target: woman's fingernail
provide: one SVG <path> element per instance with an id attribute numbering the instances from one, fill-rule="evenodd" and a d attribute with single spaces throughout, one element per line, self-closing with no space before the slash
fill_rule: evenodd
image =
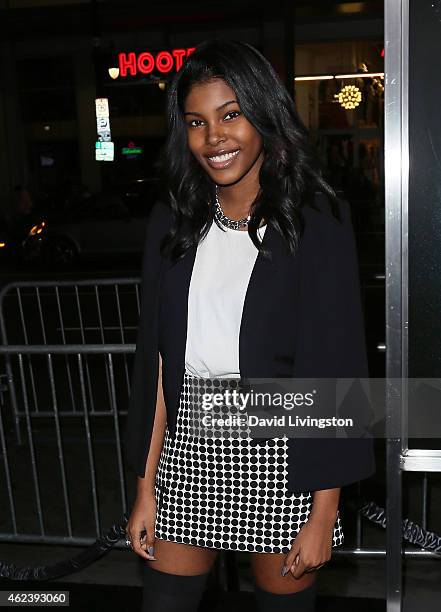
<path id="1" fill-rule="evenodd" d="M 289 569 L 288 567 L 284 566 L 283 567 L 281 571 L 281 575 L 284 576 L 285 576 Z"/>
<path id="2" fill-rule="evenodd" d="M 147 550 L 148 550 L 148 552 L 152 557 L 154 554 L 154 548 L 153 546 L 149 546 Z"/>

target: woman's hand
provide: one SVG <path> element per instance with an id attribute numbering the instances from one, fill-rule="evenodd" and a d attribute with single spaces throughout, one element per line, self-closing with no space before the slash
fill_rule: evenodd
<path id="1" fill-rule="evenodd" d="M 333 539 L 333 531 L 336 518 L 332 523 L 328 520 L 315 516 L 311 514 L 308 520 L 302 527 L 298 533 L 293 543 L 291 550 L 285 558 L 284 568 L 286 571 L 283 576 L 290 570 L 294 578 L 300 578 L 304 572 L 314 571 L 323 565 L 331 559 Z"/>
<path id="2" fill-rule="evenodd" d="M 154 555 L 156 512 L 156 499 L 154 493 L 147 491 L 138 491 L 134 506 L 128 521 L 126 529 L 127 538 L 132 542 L 132 550 L 144 559 L 152 560 L 156 560 Z"/>

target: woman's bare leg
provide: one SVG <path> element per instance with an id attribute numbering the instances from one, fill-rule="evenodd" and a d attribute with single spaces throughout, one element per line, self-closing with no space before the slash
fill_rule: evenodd
<path id="1" fill-rule="evenodd" d="M 293 593 L 304 589 L 312 585 L 316 578 L 316 572 L 305 573 L 301 578 L 294 578 L 290 572 L 283 577 L 281 575 L 281 571 L 286 554 L 260 553 L 250 553 L 250 557 L 251 567 L 255 583 L 262 589 L 274 593 L 282 594 Z"/>
<path id="2" fill-rule="evenodd" d="M 156 561 L 145 560 L 147 564 L 154 569 L 178 575 L 195 575 L 207 573 L 210 571 L 214 564 L 218 553 L 218 549 L 211 549 L 157 539 L 155 541 L 154 550 Z"/>

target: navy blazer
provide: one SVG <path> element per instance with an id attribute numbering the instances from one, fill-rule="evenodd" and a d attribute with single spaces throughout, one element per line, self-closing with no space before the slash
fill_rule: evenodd
<path id="1" fill-rule="evenodd" d="M 290 253 L 283 238 L 269 223 L 262 242 L 272 251 L 272 261 L 258 253 L 248 285 L 242 314 L 239 342 L 239 364 L 241 378 L 309 378 L 368 377 L 367 360 L 355 241 L 348 202 L 340 201 L 342 224 L 333 216 L 325 195 L 317 193 L 315 202 L 319 210 L 307 206 L 300 208 L 306 225 L 299 250 L 295 255 Z M 172 213 L 164 203 L 156 202 L 148 220 L 142 274 L 141 311 L 132 376 L 131 391 L 124 439 L 126 459 L 138 476 L 144 476 L 155 414 L 160 352 L 163 366 L 162 377 L 168 427 L 174 436 L 179 399 L 185 368 L 188 293 L 197 246 L 191 247 L 180 261 L 174 264 L 160 255 L 160 242 L 172 223 Z M 288 439 L 288 491 L 311 491 L 343 486 L 366 478 L 375 472 L 375 462 L 371 437 L 357 438 L 321 438 Z"/>

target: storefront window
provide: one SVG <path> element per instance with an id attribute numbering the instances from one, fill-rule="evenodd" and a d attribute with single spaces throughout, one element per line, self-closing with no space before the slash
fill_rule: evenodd
<path id="1" fill-rule="evenodd" d="M 382 76 L 384 69 L 382 41 L 349 41 L 338 43 L 316 43 L 300 44 L 296 46 L 296 81 L 295 85 L 296 101 L 299 112 L 319 153 L 328 179 L 334 188 L 342 192 L 351 204 L 354 225 L 359 233 L 382 232 L 384 227 L 383 135 L 384 83 Z M 301 80 L 301 76 L 318 78 L 314 80 Z M 373 76 L 363 77 L 363 73 Z M 350 108 L 352 101 L 355 107 Z"/>

